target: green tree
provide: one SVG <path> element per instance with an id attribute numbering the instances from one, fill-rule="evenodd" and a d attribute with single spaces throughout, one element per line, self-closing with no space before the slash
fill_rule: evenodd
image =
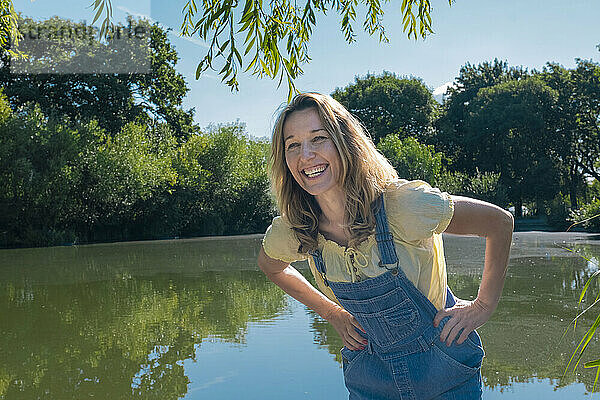
<path id="1" fill-rule="evenodd" d="M 130 123 L 122 128 L 120 132 L 113 137 L 107 136 L 105 132 L 89 149 L 81 164 L 82 179 L 79 181 L 83 212 L 88 218 L 85 239 L 98 241 L 141 238 L 152 238 L 156 232 L 143 233 L 148 227 L 146 215 L 151 208 L 149 204 L 160 194 L 171 189 L 176 183 L 177 175 L 172 166 L 173 154 L 176 150 L 174 137 L 164 138 L 154 143 L 149 128 L 138 124 Z"/>
<path id="2" fill-rule="evenodd" d="M 500 173 L 486 172 L 482 173 L 478 171 L 474 175 L 470 175 L 460 172 L 452 172 L 445 170 L 440 173 L 436 184 L 438 188 L 451 194 L 475 198 L 492 203 L 506 209 L 509 205 L 509 201 L 506 189 L 500 182 Z"/>
<path id="3" fill-rule="evenodd" d="M 212 126 L 204 135 L 204 139 L 195 141 L 192 148 L 188 149 L 188 154 L 193 153 L 195 158 L 189 165 L 197 165 L 202 167 L 202 195 L 204 211 L 203 217 L 190 227 L 189 234 L 217 234 L 252 233 L 264 230 L 273 215 L 273 205 L 269 193 L 269 181 L 266 168 L 269 148 L 269 143 L 254 141 L 246 134 L 244 124 Z"/>
<path id="4" fill-rule="evenodd" d="M 326 0 L 307 0 L 303 7 L 290 0 L 276 0 L 264 4 L 260 1 L 246 0 L 242 10 L 240 2 L 216 0 L 189 0 L 183 7 L 184 16 L 181 29 L 184 36 L 197 36 L 211 45 L 197 67 L 196 76 L 209 69 L 215 69 L 215 61 L 219 59 L 223 61 L 219 74 L 224 82 L 234 90 L 238 89 L 237 75 L 240 70 L 262 77 L 267 76 L 272 79 L 279 77 L 279 85 L 286 77 L 290 98 L 295 88 L 294 81 L 302 72 L 301 65 L 310 61 L 308 45 L 319 14 L 336 13 L 341 16 L 341 29 L 348 44 L 355 40 L 354 25 L 358 7 L 367 7 L 363 27 L 369 35 L 378 34 L 380 41 L 388 41 L 382 21 L 383 13 L 382 5 L 378 0 L 350 1 Z M 431 16 L 432 8 L 429 0 L 404 0 L 401 4 L 403 31 L 411 38 L 425 37 L 433 32 Z M 101 33 L 110 32 L 112 9 L 110 0 L 99 0 L 94 3 L 95 21 L 104 15 Z M 451 6 L 453 0 L 447 0 Z"/>
<path id="5" fill-rule="evenodd" d="M 129 19 L 129 24 L 146 33 L 142 39 L 128 39 L 119 34 L 105 43 L 90 35 L 55 34 L 48 40 L 29 40 L 23 52 L 28 53 L 27 73 L 11 73 L 11 55 L 5 49 L 0 52 L 0 85 L 14 108 L 32 101 L 38 103 L 45 115 L 67 115 L 74 121 L 84 122 L 96 119 L 100 126 L 115 134 L 126 124 L 135 121 L 149 123 L 166 122 L 178 137 L 185 137 L 198 129 L 193 126 L 193 110 L 183 110 L 181 106 L 185 95 L 189 90 L 182 75 L 175 70 L 178 59 L 176 52 L 167 39 L 166 32 L 156 24 L 152 25 L 146 21 Z M 19 29 L 42 37 L 46 31 L 49 37 L 54 32 L 85 32 L 90 26 L 55 17 L 47 20 L 38 22 L 31 19 L 19 19 Z M 96 73 L 86 64 L 89 59 L 105 60 L 116 67 L 125 63 L 124 69 L 130 73 Z M 149 72 L 144 70 L 136 71 L 135 65 L 149 63 Z M 61 71 L 77 71 L 74 73 L 46 73 L 50 70 Z"/>
<path id="6" fill-rule="evenodd" d="M 468 117 L 468 109 L 469 105 L 477 95 L 480 89 L 493 86 L 500 83 L 521 79 L 527 76 L 527 72 L 519 68 L 509 67 L 507 63 L 496 59 L 492 62 L 485 62 L 476 66 L 468 63 L 461 67 L 459 75 L 455 80 L 454 85 L 448 89 L 448 97 L 444 104 L 440 117 L 435 121 L 436 135 L 433 142 L 452 162 L 448 167 L 454 171 L 461 171 L 470 174 L 476 173 L 477 165 L 471 156 L 471 152 L 468 146 L 466 135 L 466 121 Z"/>
<path id="7" fill-rule="evenodd" d="M 501 183 L 507 188 L 509 198 L 515 206 L 517 218 L 521 216 L 521 207 L 523 200 L 536 201 L 539 205 L 544 200 L 551 200 L 559 190 L 559 173 L 556 165 L 551 156 L 551 145 L 555 135 L 553 122 L 557 93 L 537 78 L 528 78 L 520 80 L 514 80 L 479 90 L 477 95 L 468 106 L 468 117 L 465 122 L 464 149 L 483 172 L 499 172 Z"/>
<path id="8" fill-rule="evenodd" d="M 372 136 L 375 142 L 390 134 L 400 134 L 402 138 L 409 136 L 413 136 L 419 139 L 427 138 L 431 132 L 433 116 L 435 109 L 435 102 L 430 91 L 420 79 L 414 78 L 399 78 L 394 74 L 387 71 L 380 75 L 368 75 L 364 78 L 356 77 L 355 82 L 342 89 L 338 88 L 333 92 L 332 96 L 341 103 L 354 115 L 360 119 Z"/>
<path id="9" fill-rule="evenodd" d="M 433 146 L 420 144 L 415 138 L 409 137 L 402 139 L 397 135 L 391 134 L 381 140 L 377 146 L 384 156 L 389 160 L 396 170 L 401 178 L 412 180 L 415 179 L 421 179 L 435 186 L 442 168 L 442 154 L 434 151 Z"/>
<path id="10" fill-rule="evenodd" d="M 73 204 L 72 189 L 76 182 L 77 160 L 82 140 L 77 131 L 63 121 L 48 120 L 37 106 L 20 109 L 18 114 L 9 111 L 8 103 L 5 97 L 0 96 L 0 108 L 2 112 L 0 123 L 0 243 L 39 245 L 70 240 L 65 236 L 63 228 L 67 223 Z"/>
<path id="11" fill-rule="evenodd" d="M 18 17 L 11 0 L 0 0 L 0 12 L 2 16 L 0 19 L 0 49 L 9 49 L 10 54 L 13 56 L 19 56 L 14 50 L 10 50 L 11 45 L 11 41 L 16 45 L 21 37 L 21 36 L 18 30 Z"/>

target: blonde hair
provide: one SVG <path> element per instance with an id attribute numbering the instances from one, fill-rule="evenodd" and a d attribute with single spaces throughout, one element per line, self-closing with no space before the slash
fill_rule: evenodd
<path id="1" fill-rule="evenodd" d="M 322 212 L 315 198 L 299 186 L 293 177 L 286 164 L 283 128 L 287 117 L 294 112 L 312 108 L 316 110 L 324 127 L 329 134 L 341 158 L 341 167 L 340 182 L 346 196 L 345 207 L 345 226 L 350 232 L 349 246 L 354 247 L 374 232 L 375 221 L 371 206 L 390 183 L 398 179 L 397 173 L 388 161 L 375 147 L 370 137 L 359 121 L 348 112 L 341 104 L 331 97 L 317 93 L 302 93 L 295 96 L 291 102 L 281 112 L 276 121 L 272 138 L 270 164 L 270 172 L 272 187 L 276 197 L 280 213 L 291 225 L 300 244 L 299 252 L 304 253 L 316 250 L 319 219 Z"/>

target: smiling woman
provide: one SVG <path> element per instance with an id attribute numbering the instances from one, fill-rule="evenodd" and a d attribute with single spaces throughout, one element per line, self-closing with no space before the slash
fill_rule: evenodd
<path id="1" fill-rule="evenodd" d="M 487 321 L 497 304 L 502 290 L 514 223 L 509 213 L 491 204 L 442 192 L 423 181 L 409 181 L 399 178 L 392 166 L 377 150 L 359 122 L 341 105 L 331 97 L 313 93 L 297 95 L 280 114 L 273 133 L 271 161 L 271 179 L 281 213 L 267 230 L 257 263 L 268 277 L 285 291 L 329 321 L 340 335 L 345 345 L 341 351 L 346 385 L 352 399 L 480 399 L 482 391 L 480 370 L 483 356 L 482 342 L 475 329 Z M 486 254 L 483 278 L 477 298 L 473 302 L 456 299 L 447 286 L 445 262 L 441 235 L 443 231 L 459 234 L 473 234 L 486 237 Z M 321 293 L 314 288 L 289 263 L 307 259 Z"/>

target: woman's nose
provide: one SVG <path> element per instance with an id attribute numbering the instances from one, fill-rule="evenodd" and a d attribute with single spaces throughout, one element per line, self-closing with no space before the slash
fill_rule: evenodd
<path id="1" fill-rule="evenodd" d="M 309 159 L 313 157 L 314 157 L 314 149 L 313 149 L 311 144 L 303 144 L 301 150 L 301 157 L 304 159 Z"/>

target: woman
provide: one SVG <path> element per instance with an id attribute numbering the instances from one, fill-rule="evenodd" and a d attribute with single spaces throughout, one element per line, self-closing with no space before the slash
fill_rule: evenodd
<path id="1" fill-rule="evenodd" d="M 513 223 L 511 214 L 489 203 L 443 193 L 424 182 L 400 180 L 392 166 L 375 148 L 357 120 L 341 105 L 331 97 L 315 93 L 298 94 L 279 116 L 272 137 L 271 177 L 281 216 L 274 219 L 265 236 L 258 260 L 259 266 L 272 281 L 332 324 L 343 340 L 342 356 L 345 382 L 352 399 L 480 399 L 482 390 L 480 369 L 484 352 L 475 329 L 487 321 L 497 305 L 502 291 L 512 235 Z M 446 285 L 446 274 L 441 231 L 449 233 L 483 236 L 487 239 L 483 277 L 477 298 L 473 301 L 456 300 Z M 289 263 L 307 258 L 321 292 L 317 291 Z"/>

